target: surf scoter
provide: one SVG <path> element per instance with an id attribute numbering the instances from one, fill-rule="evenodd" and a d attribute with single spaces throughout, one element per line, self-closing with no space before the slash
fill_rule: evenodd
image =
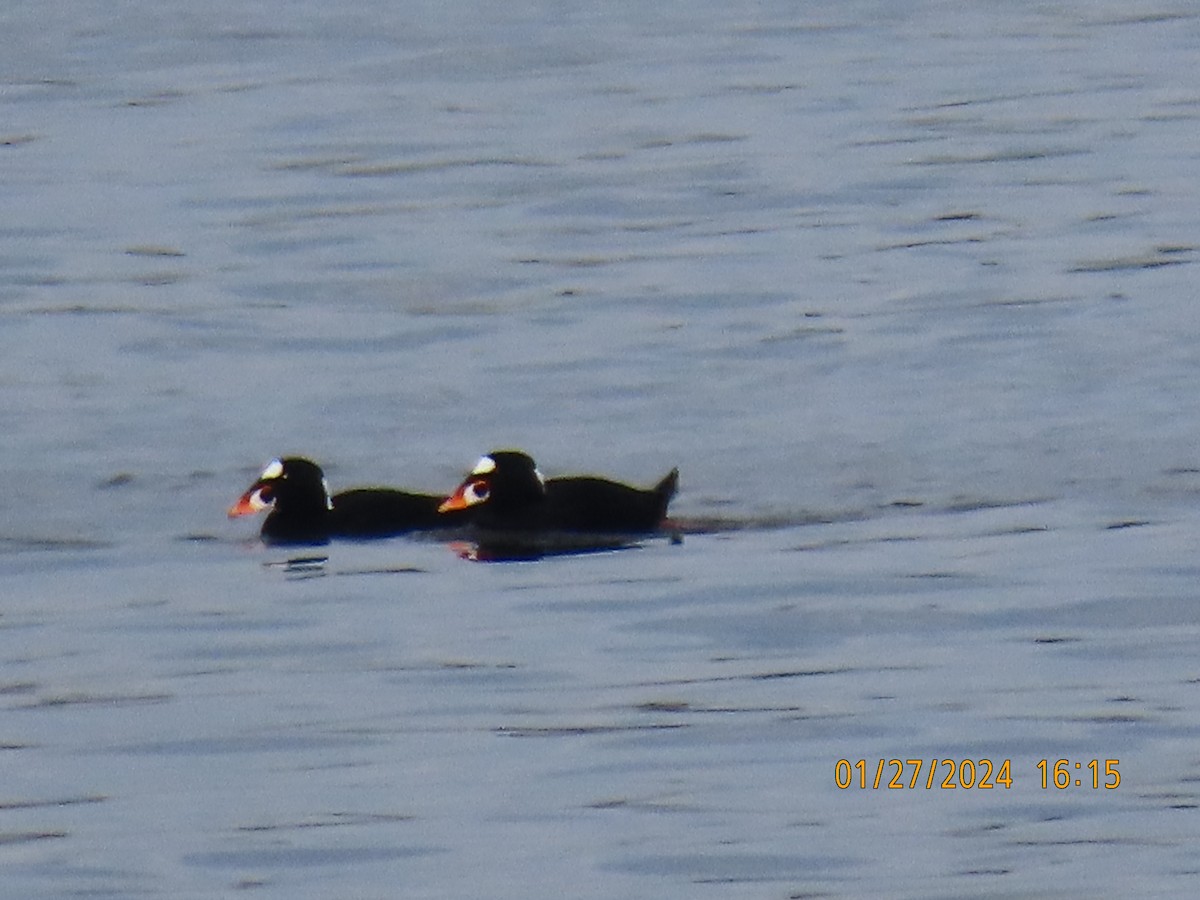
<path id="1" fill-rule="evenodd" d="M 482 529 L 501 532 L 564 532 L 594 534 L 634 534 L 654 531 L 662 525 L 669 502 L 677 490 L 678 470 L 674 469 L 651 489 L 641 489 L 596 476 L 579 476 L 544 479 L 530 456 L 520 451 L 503 449 L 482 457 L 459 487 L 439 508 L 442 514 L 460 511 L 469 513 L 472 524 Z"/>
<path id="2" fill-rule="evenodd" d="M 377 487 L 354 489 L 330 495 L 324 473 L 317 464 L 305 458 L 289 457 L 271 461 L 256 481 L 227 512 L 232 519 L 270 509 L 261 529 L 262 540 L 276 544 L 323 544 L 334 538 L 366 539 L 390 537 L 414 531 L 447 528 L 464 522 L 465 514 L 438 511 L 444 497 Z"/>

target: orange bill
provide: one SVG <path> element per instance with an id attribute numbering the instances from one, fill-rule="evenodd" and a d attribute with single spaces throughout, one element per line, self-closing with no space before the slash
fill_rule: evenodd
<path id="1" fill-rule="evenodd" d="M 231 518 L 253 515 L 265 508 L 267 504 L 262 501 L 260 488 L 251 488 L 238 501 L 229 508 L 227 515 Z"/>
<path id="2" fill-rule="evenodd" d="M 464 482 L 452 495 L 442 502 L 438 509 L 439 513 L 461 510 L 465 509 L 472 505 L 472 500 L 467 496 L 472 484 L 471 482 Z"/>

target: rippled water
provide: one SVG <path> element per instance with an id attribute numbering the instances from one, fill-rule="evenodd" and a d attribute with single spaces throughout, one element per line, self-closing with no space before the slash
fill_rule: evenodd
<path id="1" fill-rule="evenodd" d="M 0 896 L 63 896 L 496 897 L 1122 896 L 1194 893 L 1200 774 L 1197 348 L 1194 278 L 1200 97 L 1193 75 L 1200 14 L 1166 3 L 453 4 L 14 3 L 0 15 L 0 453 L 7 477 L 0 526 Z M 591 470 L 645 484 L 680 466 L 679 516 L 720 527 L 619 552 L 486 566 L 430 541 L 335 544 L 318 561 L 263 547 L 222 512 L 272 455 L 303 452 L 324 462 L 335 488 L 375 482 L 448 490 L 482 451 L 510 444 L 531 449 L 548 475 Z M 838 789 L 835 763 L 897 759 L 1012 760 L 1009 789 Z M 1037 760 L 1120 760 L 1118 789 L 1041 788 Z"/>

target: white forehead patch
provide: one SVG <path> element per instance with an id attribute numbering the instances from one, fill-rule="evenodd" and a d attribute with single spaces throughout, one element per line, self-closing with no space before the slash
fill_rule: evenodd
<path id="1" fill-rule="evenodd" d="M 260 476 L 260 480 L 273 480 L 282 477 L 283 473 L 283 465 L 280 459 L 273 459 L 266 467 Z"/>
<path id="2" fill-rule="evenodd" d="M 490 474 L 496 470 L 496 462 L 492 457 L 484 455 L 479 460 L 471 471 L 470 475 L 483 475 Z"/>

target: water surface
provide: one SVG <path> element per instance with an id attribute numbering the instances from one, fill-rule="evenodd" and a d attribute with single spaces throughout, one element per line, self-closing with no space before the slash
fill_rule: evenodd
<path id="1" fill-rule="evenodd" d="M 1196 152 L 1200 95 L 1191 80 L 1200 17 L 1150 0 L 1129 5 L 874 3 L 732 6 L 473 4 L 17 4 L 0 16 L 0 452 L 8 479 L 0 510 L 0 895 L 41 896 L 497 897 L 1117 896 L 1192 893 L 1197 819 L 1197 492 Z M 680 466 L 679 516 L 721 527 L 624 551 L 501 565 L 472 564 L 435 541 L 336 544 L 301 565 L 222 513 L 271 456 L 303 452 L 323 462 L 335 488 L 377 482 L 448 491 L 482 451 L 525 446 L 549 475 L 593 470 L 645 485 Z M 1010 789 L 838 790 L 837 759 L 1012 759 Z M 1119 789 L 1041 789 L 1036 762 L 1119 759 Z"/>

